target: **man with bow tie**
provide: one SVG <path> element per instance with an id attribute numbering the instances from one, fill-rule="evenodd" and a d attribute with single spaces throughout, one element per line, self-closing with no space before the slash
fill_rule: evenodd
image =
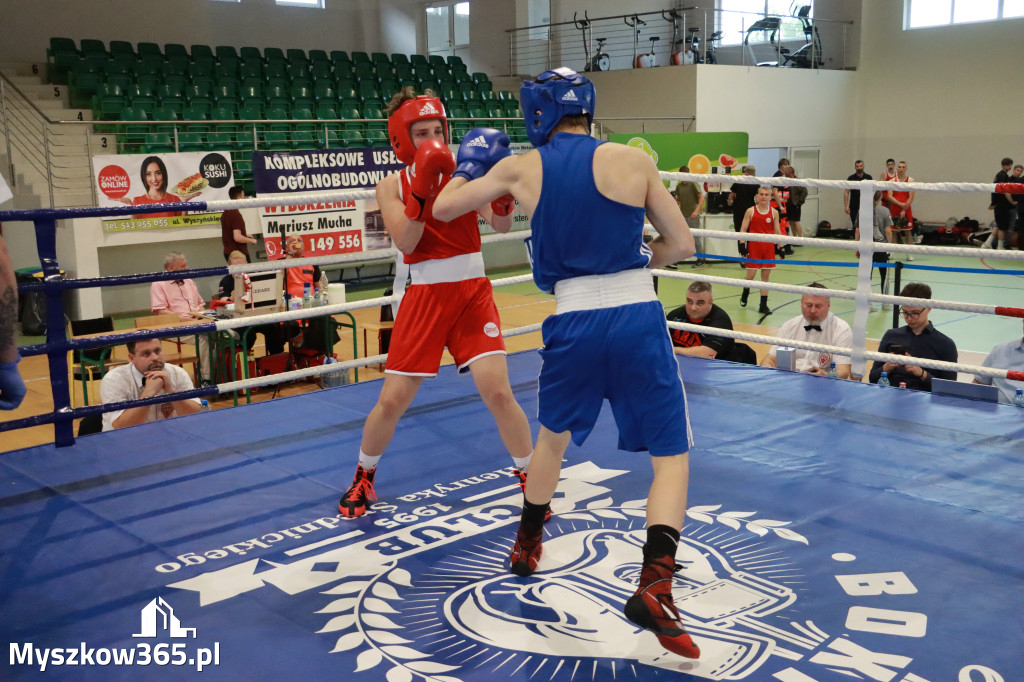
<path id="1" fill-rule="evenodd" d="M 848 323 L 832 314 L 830 310 L 830 299 L 825 296 L 806 294 L 801 297 L 801 314 L 789 320 L 782 325 L 777 335 L 779 339 L 787 339 L 848 348 L 852 347 L 852 331 Z M 835 361 L 838 378 L 849 379 L 852 375 L 850 358 L 797 348 L 795 354 L 795 367 L 797 371 L 826 376 L 829 371 L 831 362 Z M 762 366 L 777 367 L 777 345 L 772 345 L 761 363 Z M 827 288 L 816 282 L 808 286 L 812 288 Z"/>

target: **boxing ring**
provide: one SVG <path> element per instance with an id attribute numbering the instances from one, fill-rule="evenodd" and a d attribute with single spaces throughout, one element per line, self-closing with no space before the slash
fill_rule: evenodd
<path id="1" fill-rule="evenodd" d="M 617 452 L 614 422 L 607 407 L 584 447 L 569 446 L 538 573 L 528 579 L 509 575 L 506 561 L 523 497 L 495 428 L 472 383 L 448 366 L 422 387 L 380 465 L 377 503 L 360 519 L 338 518 L 336 501 L 348 486 L 365 416 L 380 390 L 374 381 L 90 436 L 0 455 L 0 614 L 8 652 L 3 679 L 196 679 L 265 680 L 339 677 L 354 680 L 785 680 L 1014 680 L 1024 668 L 1024 592 L 1021 581 L 1024 424 L 1016 407 L 679 356 L 694 432 L 688 517 L 677 558 L 684 566 L 675 589 L 677 605 L 703 654 L 697 663 L 669 655 L 620 614 L 637 578 L 650 473 L 646 459 Z M 531 351 L 508 356 L 511 387 L 527 415 L 535 415 L 539 356 Z M 379 361 L 378 357 L 199 389 L 188 395 L 207 395 Z M 855 300 L 859 316 L 870 301 L 920 302 L 871 294 L 863 271 L 856 291 L 810 291 Z M 76 343 L 50 341 L 26 354 L 49 352 L 55 394 L 67 372 L 59 363 Z M 29 419 L 62 423 L 118 405 L 71 409 L 55 395 L 56 413 Z M 854 349 L 796 345 L 865 359 L 901 359 L 865 350 L 855 317 Z M 1020 317 L 1021 309 L 932 300 L 929 306 Z M 266 321 L 382 305 L 386 298 L 275 315 Z M 169 336 L 233 327 L 233 320 L 161 331 Z M 803 293 L 806 287 L 750 281 L 749 286 Z M 713 281 L 729 279 L 658 270 L 658 276 Z M 861 243 L 861 270 L 871 263 L 870 244 Z M 44 272 L 52 273 L 56 261 L 41 248 Z M 783 244 L 825 241 L 767 236 Z M 931 247 L 893 246 L 892 251 L 925 252 Z M 59 282 L 48 274 L 43 285 L 49 296 Z M 256 264 L 235 268 L 248 273 L 275 266 Z M 772 339 L 734 331 L 735 338 Z"/>

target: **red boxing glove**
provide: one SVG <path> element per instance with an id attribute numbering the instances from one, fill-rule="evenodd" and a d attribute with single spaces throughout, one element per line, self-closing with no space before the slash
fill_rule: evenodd
<path id="1" fill-rule="evenodd" d="M 501 216 L 508 216 L 514 211 L 515 205 L 515 199 L 512 194 L 507 194 L 491 202 L 491 207 L 494 215 Z"/>
<path id="2" fill-rule="evenodd" d="M 437 195 L 445 178 L 450 176 L 455 168 L 455 159 L 445 144 L 437 140 L 429 140 L 422 143 L 417 149 L 413 163 L 409 168 L 409 175 L 411 191 L 406 201 L 405 210 L 406 216 L 415 221 L 424 221 L 428 212 L 428 206 Z"/>

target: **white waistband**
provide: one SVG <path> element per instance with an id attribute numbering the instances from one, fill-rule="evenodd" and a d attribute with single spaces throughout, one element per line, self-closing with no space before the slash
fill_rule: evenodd
<path id="1" fill-rule="evenodd" d="M 646 268 L 627 270 L 612 274 L 583 276 L 559 281 L 555 286 L 556 314 L 587 310 L 609 308 L 658 300 L 654 287 L 652 272 Z"/>
<path id="2" fill-rule="evenodd" d="M 410 271 L 413 284 L 433 284 L 449 282 L 456 282 L 485 277 L 484 261 L 480 252 L 476 252 L 442 259 L 433 259 L 410 265 Z"/>

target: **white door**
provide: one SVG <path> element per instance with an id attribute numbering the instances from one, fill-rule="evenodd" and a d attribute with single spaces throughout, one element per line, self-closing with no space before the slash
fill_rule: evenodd
<path id="1" fill-rule="evenodd" d="M 790 161 L 798 178 L 819 178 L 820 166 L 819 167 L 820 147 L 795 147 L 790 150 Z M 808 188 L 808 198 L 801 211 L 801 224 L 804 236 L 811 237 L 815 236 L 819 219 L 819 188 Z"/>

